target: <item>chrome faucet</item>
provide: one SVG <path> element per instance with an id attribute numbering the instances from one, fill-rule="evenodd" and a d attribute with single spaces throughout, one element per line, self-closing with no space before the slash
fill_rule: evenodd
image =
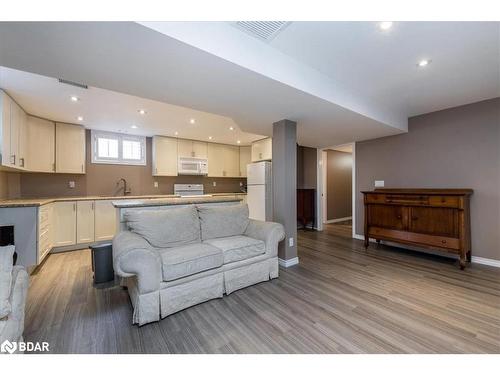
<path id="1" fill-rule="evenodd" d="M 123 195 L 125 196 L 131 193 L 131 189 L 129 187 L 127 190 L 127 183 L 126 179 L 122 178 L 117 182 L 117 186 L 119 186 L 122 181 L 123 183 Z"/>

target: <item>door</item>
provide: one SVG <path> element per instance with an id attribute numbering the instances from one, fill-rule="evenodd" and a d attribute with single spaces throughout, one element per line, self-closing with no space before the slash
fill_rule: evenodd
<path id="1" fill-rule="evenodd" d="M 61 173 L 66 173 L 85 174 L 85 130 L 82 126 L 58 123 L 56 123 L 56 172 Z"/>
<path id="2" fill-rule="evenodd" d="M 193 150 L 192 141 L 190 140 L 183 139 L 179 139 L 177 140 L 178 146 L 178 157 L 187 157 L 189 158 L 194 157 Z"/>
<path id="3" fill-rule="evenodd" d="M 249 146 L 243 146 L 239 148 L 239 176 L 242 177 L 247 177 L 247 165 L 251 163 L 251 147 Z"/>
<path id="4" fill-rule="evenodd" d="M 28 147 L 29 171 L 42 172 L 50 173 L 55 171 L 55 125 L 53 122 L 31 116 L 28 116 L 27 122 L 28 132 Z"/>
<path id="5" fill-rule="evenodd" d="M 117 230 L 117 210 L 112 204 L 112 200 L 99 200 L 95 202 L 95 241 L 112 240 Z"/>
<path id="6" fill-rule="evenodd" d="M 266 185 L 249 185 L 247 191 L 247 202 L 249 210 L 249 217 L 252 219 L 266 221 Z"/>
<path id="7" fill-rule="evenodd" d="M 223 145 L 214 143 L 208 143 L 208 177 L 224 177 L 224 173 L 225 161 L 224 162 L 225 154 L 225 150 Z"/>
<path id="8" fill-rule="evenodd" d="M 239 172 L 239 146 L 223 145 L 224 149 L 224 164 L 223 177 L 239 177 L 240 173 Z"/>
<path id="9" fill-rule="evenodd" d="M 383 205 L 379 205 L 375 204 L 369 206 L 368 221 L 368 225 L 373 227 L 377 227 L 389 229 L 400 230 L 405 230 L 405 220 L 407 216 L 407 207 L 397 206 Z"/>
<path id="10" fill-rule="evenodd" d="M 2 164 L 4 166 L 12 166 L 11 147 L 10 148 L 11 140 L 11 101 L 12 101 L 8 95 L 2 91 L 0 91 L 1 109 L 2 113 L 1 114 L 2 123 L 1 125 L 2 129 L 1 130 L 2 136 L 0 141 L 2 142 L 1 148 Z"/>
<path id="11" fill-rule="evenodd" d="M 66 202 L 55 202 L 53 208 L 54 238 L 54 246 L 67 246 L 76 244 L 76 223 L 77 221 L 76 216 L 77 202 L 73 201 Z"/>
<path id="12" fill-rule="evenodd" d="M 94 221 L 95 223 L 94 207 L 95 201 L 77 201 L 77 244 L 94 242 Z"/>
<path id="13" fill-rule="evenodd" d="M 458 220 L 458 210 L 451 208 L 416 207 L 410 207 L 410 223 L 409 230 L 412 232 L 432 235 L 437 236 L 450 237 L 459 238 L 458 227 L 459 229 Z"/>
<path id="14" fill-rule="evenodd" d="M 177 145 L 178 147 L 177 139 L 165 137 L 155 136 L 153 139 L 153 175 L 158 176 L 177 176 L 178 172 L 178 158 Z"/>
<path id="15" fill-rule="evenodd" d="M 208 156 L 208 146 L 206 142 L 196 141 L 192 141 L 192 156 L 198 158 L 207 158 Z"/>

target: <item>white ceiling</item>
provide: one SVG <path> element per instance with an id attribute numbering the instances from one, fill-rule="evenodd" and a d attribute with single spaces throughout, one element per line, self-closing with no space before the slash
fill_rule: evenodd
<path id="1" fill-rule="evenodd" d="M 242 132 L 234 121 L 230 118 L 196 110 L 93 87 L 85 89 L 59 83 L 57 79 L 7 68 L 0 66 L 0 86 L 24 108 L 28 113 L 54 121 L 83 124 L 87 128 L 150 136 L 155 135 L 176 136 L 184 138 L 237 145 L 238 139 L 242 145 L 247 145 L 263 136 Z M 71 95 L 79 98 L 78 102 L 70 101 Z M 143 116 L 137 111 L 143 108 L 147 113 Z M 84 118 L 80 123 L 77 119 L 78 115 Z M 189 123 L 191 119 L 195 120 L 194 124 Z M 133 124 L 138 129 L 132 129 Z"/>
<path id="2" fill-rule="evenodd" d="M 402 110 L 409 117 L 442 109 L 500 96 L 500 22 L 395 22 L 389 31 L 378 30 L 376 22 L 293 22 L 270 42 L 271 46 L 313 68 L 368 98 L 376 98 L 383 103 L 391 103 Z M 431 63 L 424 70 L 415 66 L 420 59 L 432 59 Z"/>
<path id="3" fill-rule="evenodd" d="M 409 116 L 499 96 L 499 23 L 445 23 L 397 22 L 389 33 L 382 33 L 375 22 L 291 22 L 270 44 L 252 37 L 224 22 L 160 22 L 139 24 L 123 22 L 115 23 L 62 22 L 0 23 L 0 65 L 53 77 L 59 77 L 106 89 L 156 101 L 194 109 L 231 119 L 245 132 L 266 135 L 272 135 L 272 123 L 285 118 L 298 122 L 298 139 L 300 144 L 313 147 L 325 147 L 401 133 L 406 130 Z M 157 129 L 170 129 L 163 116 L 147 125 Z M 432 59 L 432 63 L 424 69 L 417 69 L 416 62 L 423 57 Z M 128 124 L 137 117 L 132 110 L 119 119 Z"/>

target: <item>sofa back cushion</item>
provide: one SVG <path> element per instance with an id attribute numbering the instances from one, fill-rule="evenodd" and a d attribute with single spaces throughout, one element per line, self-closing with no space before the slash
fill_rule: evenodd
<path id="1" fill-rule="evenodd" d="M 249 223 L 249 215 L 248 206 L 245 204 L 237 204 L 239 205 L 217 206 L 199 206 L 198 209 L 201 225 L 201 234 L 202 240 L 240 235 L 244 233 Z"/>
<path id="2" fill-rule="evenodd" d="M 11 307 L 9 299 L 10 298 L 12 278 L 13 262 L 14 246 L 8 246 L 0 247 L 0 319 L 1 319 L 9 315 L 11 311 Z"/>
<path id="3" fill-rule="evenodd" d="M 127 223 L 129 230 L 145 238 L 152 246 L 166 248 L 180 246 L 200 242 L 200 224 L 198 214 L 195 206 L 185 206 L 187 207 L 172 208 L 161 210 L 149 210 L 129 211 L 124 214 L 124 218 Z"/>

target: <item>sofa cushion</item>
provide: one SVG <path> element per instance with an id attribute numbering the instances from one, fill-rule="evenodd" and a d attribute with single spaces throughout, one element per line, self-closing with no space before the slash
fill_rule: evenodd
<path id="1" fill-rule="evenodd" d="M 200 272 L 223 266 L 223 255 L 221 250 L 208 244 L 198 243 L 189 245 L 165 249 L 158 249 L 161 253 L 163 278 L 165 282 L 188 276 Z"/>
<path id="2" fill-rule="evenodd" d="M 224 258 L 224 264 L 226 264 L 254 257 L 261 254 L 264 254 L 266 249 L 264 241 L 259 240 L 246 236 L 239 235 L 235 236 L 206 240 L 202 243 L 211 245 L 222 250 Z"/>
<path id="3" fill-rule="evenodd" d="M 129 211 L 124 214 L 124 218 L 130 231 L 136 233 L 146 239 L 152 246 L 161 248 L 181 246 L 193 243 L 200 242 L 200 226 L 198 214 L 195 206 L 185 206 L 187 207 L 164 209 L 166 210 L 149 210 Z"/>
<path id="4" fill-rule="evenodd" d="M 11 308 L 10 301 L 9 301 L 11 290 L 12 278 L 13 262 L 14 246 L 6 246 L 0 247 L 0 320 L 10 314 Z"/>
<path id="5" fill-rule="evenodd" d="M 198 209 L 201 225 L 201 234 L 202 240 L 240 235 L 244 233 L 249 223 L 249 219 L 248 206 L 245 204 L 237 204 L 239 205 L 221 206 L 199 206 Z"/>

